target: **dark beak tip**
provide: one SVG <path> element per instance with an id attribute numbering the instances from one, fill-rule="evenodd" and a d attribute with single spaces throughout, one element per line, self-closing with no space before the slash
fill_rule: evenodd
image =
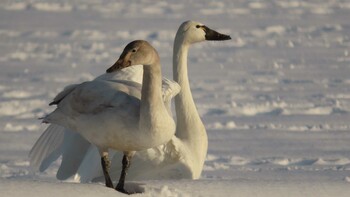
<path id="1" fill-rule="evenodd" d="M 215 31 L 208 31 L 205 37 L 207 39 L 205 40 L 218 41 L 230 40 L 232 39 L 230 35 L 222 34 Z"/>
<path id="2" fill-rule="evenodd" d="M 216 39 L 216 41 L 220 41 L 231 40 L 232 39 L 230 35 L 221 34 L 221 36 L 216 37 L 218 38 L 211 39 L 215 41 Z"/>
<path id="3" fill-rule="evenodd" d="M 225 35 L 225 39 L 227 40 L 231 40 L 232 39 L 230 35 Z"/>

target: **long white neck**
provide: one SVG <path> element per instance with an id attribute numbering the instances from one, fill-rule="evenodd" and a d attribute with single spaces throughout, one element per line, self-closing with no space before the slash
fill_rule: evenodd
<path id="1" fill-rule="evenodd" d="M 143 66 L 143 78 L 141 94 L 140 113 L 140 129 L 144 130 L 144 131 L 149 133 L 153 138 L 154 143 L 162 142 L 161 144 L 167 142 L 171 137 L 174 133 L 175 129 L 175 124 L 173 120 L 169 115 L 163 101 L 162 94 L 162 80 L 161 69 L 158 58 L 158 62 L 153 65 L 149 66 Z M 155 146 L 161 145 L 159 143 Z"/>
<path id="2" fill-rule="evenodd" d="M 196 159 L 198 159 L 200 163 L 204 163 L 205 158 L 207 151 L 207 136 L 205 128 L 201 120 L 197 110 L 191 93 L 188 76 L 187 59 L 189 46 L 180 35 L 177 34 L 175 40 L 174 44 L 173 65 L 173 77 L 176 82 L 180 85 L 181 89 L 180 93 L 175 97 L 175 106 L 177 119 L 176 132 L 176 136 L 189 146 L 195 152 L 195 156 L 200 157 Z"/>

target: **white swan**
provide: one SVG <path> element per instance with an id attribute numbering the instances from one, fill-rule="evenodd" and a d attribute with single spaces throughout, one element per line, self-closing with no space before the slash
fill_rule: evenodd
<path id="1" fill-rule="evenodd" d="M 163 102 L 161 86 L 162 84 L 161 71 L 158 54 L 154 48 L 145 41 L 138 40 L 130 43 L 126 46 L 118 61 L 112 67 L 107 70 L 109 72 L 121 68 L 141 64 L 143 65 L 143 79 L 142 83 L 141 94 L 138 86 L 127 81 L 113 82 L 98 80 L 83 83 L 66 92 L 68 94 L 58 94 L 56 103 L 57 107 L 53 112 L 44 117 L 43 122 L 57 124 L 73 130 L 79 133 L 88 141 L 98 147 L 99 152 L 101 157 L 102 167 L 107 187 L 114 187 L 109 175 L 109 168 L 108 149 L 112 149 L 124 151 L 122 172 L 116 189 L 121 192 L 125 192 L 124 187 L 125 176 L 134 152 L 161 145 L 169 141 L 175 133 L 175 123 L 170 115 Z"/>
<path id="2" fill-rule="evenodd" d="M 179 28 L 175 38 L 173 59 L 174 77 L 181 85 L 184 90 L 176 102 L 176 111 L 178 118 L 176 134 L 167 144 L 161 146 L 136 153 L 133 159 L 135 161 L 129 170 L 128 179 L 132 180 L 139 179 L 178 179 L 183 178 L 196 179 L 200 176 L 207 151 L 207 137 L 205 129 L 201 121 L 192 98 L 189 85 L 187 71 L 187 58 L 189 46 L 194 43 L 209 40 L 225 40 L 230 39 L 230 37 L 211 30 L 200 23 L 192 21 L 185 21 Z M 103 173 L 95 159 L 99 155 L 97 150 L 78 135 L 65 131 L 52 124 L 43 134 L 36 143 L 31 152 L 31 164 L 43 171 L 54 161 L 61 155 L 63 156 L 61 165 L 57 174 L 57 178 L 62 180 L 68 178 L 76 173 L 75 180 L 83 182 L 88 182 L 92 180 L 99 180 Z M 137 66 L 126 68 L 117 72 L 105 74 L 97 78 L 106 79 L 111 78 L 116 79 L 131 76 L 136 80 L 135 75 L 140 75 Z M 120 173 L 121 165 L 115 164 L 123 156 L 116 152 L 112 161 L 113 165 L 111 170 L 112 176 L 116 176 Z M 169 84 L 166 92 L 174 93 L 169 95 L 176 95 L 176 84 Z M 80 149 L 72 149 L 72 144 L 79 144 Z M 57 143 L 48 143 L 51 147 L 44 143 L 50 140 Z"/>

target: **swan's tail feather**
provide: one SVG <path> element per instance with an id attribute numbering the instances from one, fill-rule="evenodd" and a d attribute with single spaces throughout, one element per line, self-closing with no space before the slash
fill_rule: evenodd
<path id="1" fill-rule="evenodd" d="M 76 174 L 87 152 L 91 145 L 88 141 L 83 138 L 80 134 L 73 132 L 65 132 L 63 148 L 62 153 L 62 161 L 59 169 L 56 175 L 57 179 L 62 180 L 63 180 L 67 179 Z M 100 161 L 100 159 L 97 160 Z"/>
<path id="2" fill-rule="evenodd" d="M 49 165 L 58 158 L 61 153 L 62 145 L 64 137 L 64 127 L 62 127 L 57 125 L 51 124 L 44 132 L 36 142 L 32 148 L 29 154 L 30 165 L 34 171 L 42 171 L 46 170 Z"/>
<path id="3" fill-rule="evenodd" d="M 56 108 L 54 111 L 47 115 L 43 117 L 42 122 L 43 123 L 52 123 L 50 124 L 60 125 L 60 127 L 65 128 L 63 127 L 68 127 L 69 123 L 68 125 L 67 121 L 68 123 L 70 119 L 68 118 L 66 114 L 62 113 L 62 110 L 60 108 Z M 70 132 L 69 129 L 68 131 Z"/>

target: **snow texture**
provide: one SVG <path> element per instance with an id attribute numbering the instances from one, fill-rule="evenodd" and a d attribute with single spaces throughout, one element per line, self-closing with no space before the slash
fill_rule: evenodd
<path id="1" fill-rule="evenodd" d="M 350 2 L 343 0 L 312 0 L 308 1 L 296 0 L 249 1 L 245 0 L 161 1 L 157 2 L 148 0 L 137 1 L 51 0 L 45 2 L 37 0 L 0 1 L 0 196 L 63 196 L 115 196 L 122 195 L 99 184 L 81 184 L 56 181 L 55 176 L 59 161 L 43 173 L 31 173 L 27 156 L 30 149 L 45 128 L 38 119 L 54 109 L 47 105 L 64 86 L 92 79 L 102 73 L 116 61 L 125 45 L 135 39 L 146 39 L 159 50 L 164 76 L 172 79 L 172 45 L 177 28 L 185 20 L 195 20 L 232 37 L 232 42 L 208 42 L 194 45 L 189 51 L 189 74 L 193 96 L 209 135 L 209 149 L 201 179 L 195 181 L 187 180 L 150 181 L 126 183 L 132 191 L 143 192 L 142 196 L 350 196 L 350 45 Z"/>

